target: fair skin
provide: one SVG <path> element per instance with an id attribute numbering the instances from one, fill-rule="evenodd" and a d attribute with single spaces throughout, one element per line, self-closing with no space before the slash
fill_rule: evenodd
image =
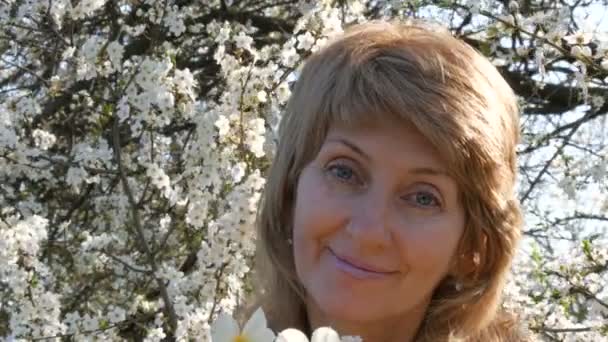
<path id="1" fill-rule="evenodd" d="M 312 328 L 331 325 L 343 335 L 357 335 L 368 341 L 412 341 L 423 319 L 434 290 L 443 278 L 450 274 L 458 243 L 464 229 L 464 210 L 459 200 L 457 183 L 447 174 L 446 166 L 430 143 L 416 130 L 405 122 L 390 119 L 362 128 L 335 125 L 331 127 L 317 156 L 303 169 L 298 182 L 294 211 L 293 246 L 297 274 L 307 293 L 307 311 Z"/>

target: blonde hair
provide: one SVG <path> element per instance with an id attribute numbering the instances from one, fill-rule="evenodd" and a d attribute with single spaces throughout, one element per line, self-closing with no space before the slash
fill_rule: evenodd
<path id="1" fill-rule="evenodd" d="M 336 40 L 310 57 L 301 71 L 279 129 L 279 146 L 268 176 L 268 180 L 258 218 L 258 244 L 257 275 L 264 292 L 260 299 L 272 328 L 278 331 L 292 326 L 309 332 L 303 297 L 305 292 L 295 273 L 294 258 L 290 244 L 295 191 L 300 172 L 317 154 L 330 126 L 336 123 L 363 125 L 390 115 L 411 123 L 435 146 L 447 164 L 459 186 L 466 214 L 466 226 L 458 247 L 457 278 L 447 277 L 437 287 L 417 337 L 417 341 L 444 341 L 457 339 L 487 341 L 509 340 L 506 327 L 511 325 L 497 314 L 505 279 L 520 235 L 520 207 L 513 191 L 516 174 L 516 145 L 519 139 L 518 108 L 514 93 L 492 64 L 470 46 L 455 38 L 446 30 L 417 21 L 405 23 L 372 22 L 352 27 Z M 458 290 L 453 286 L 456 282 L 462 285 Z"/>

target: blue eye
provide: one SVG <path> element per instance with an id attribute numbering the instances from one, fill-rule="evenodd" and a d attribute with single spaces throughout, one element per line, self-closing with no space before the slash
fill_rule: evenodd
<path id="1" fill-rule="evenodd" d="M 331 176 L 343 182 L 357 182 L 356 176 L 357 177 L 353 169 L 346 165 L 342 164 L 334 164 L 327 167 L 327 171 L 329 172 Z"/>
<path id="2" fill-rule="evenodd" d="M 430 192 L 424 191 L 420 191 L 406 197 L 411 202 L 416 206 L 423 208 L 433 208 L 440 207 L 440 203 L 436 196 Z"/>

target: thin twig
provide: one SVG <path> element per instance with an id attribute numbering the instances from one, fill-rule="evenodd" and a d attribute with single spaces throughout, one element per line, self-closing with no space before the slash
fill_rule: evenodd
<path id="1" fill-rule="evenodd" d="M 563 150 L 571 138 L 577 130 L 583 123 L 584 121 L 579 120 L 576 125 L 572 126 L 570 131 L 566 137 L 565 137 L 564 141 L 558 148 L 549 160 L 545 162 L 545 164 L 542 169 L 531 183 L 529 187 L 521 199 L 521 203 L 524 203 L 530 196 L 533 190 L 540 181 L 541 179 L 548 170 L 550 166 L 557 157 Z"/>
<path id="2" fill-rule="evenodd" d="M 6 60 L 0 56 L 0 60 L 5 63 L 9 65 L 17 68 L 33 76 L 39 80 L 41 82 L 48 88 L 50 87 L 48 81 L 44 79 L 33 71 L 27 68 Z"/>
<path id="3" fill-rule="evenodd" d="M 133 220 L 134 229 L 133 233 L 136 235 L 136 239 L 142 252 L 146 255 L 148 263 L 152 270 L 153 276 L 158 284 L 161 296 L 164 302 L 164 311 L 169 320 L 169 324 L 173 333 L 177 327 L 177 316 L 163 279 L 158 278 L 158 266 L 153 254 L 146 241 L 140 218 L 138 206 L 129 185 L 121 159 L 121 152 L 119 132 L 119 118 L 115 114 L 112 130 L 114 153 L 123 190 L 127 197 L 131 209 L 131 213 Z"/>

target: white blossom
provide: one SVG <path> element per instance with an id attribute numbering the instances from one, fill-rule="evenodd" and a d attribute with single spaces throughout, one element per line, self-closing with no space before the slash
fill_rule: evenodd
<path id="1" fill-rule="evenodd" d="M 239 49 L 240 48 L 248 50 L 251 50 L 251 45 L 253 42 L 253 38 L 252 38 L 245 33 L 243 32 L 239 32 L 239 33 L 235 38 L 236 45 Z"/>
<path id="2" fill-rule="evenodd" d="M 186 27 L 184 23 L 183 15 L 179 11 L 178 7 L 176 6 L 170 8 L 165 15 L 164 21 L 166 26 L 168 27 L 170 32 L 177 37 L 181 35 L 186 31 Z"/>
<path id="3" fill-rule="evenodd" d="M 286 66 L 293 67 L 298 60 L 299 56 L 296 51 L 293 47 L 283 51 L 281 58 L 282 56 L 282 63 Z"/>
<path id="4" fill-rule="evenodd" d="M 571 51 L 570 53 L 574 56 L 579 57 L 590 57 L 592 54 L 590 47 L 586 46 L 580 47 L 582 46 L 576 45 L 574 46 L 572 46 Z"/>
<path id="5" fill-rule="evenodd" d="M 585 45 L 589 43 L 592 37 L 592 34 L 588 32 L 584 32 L 580 31 L 573 34 L 564 36 L 563 38 L 568 44 L 573 45 Z"/>
<path id="6" fill-rule="evenodd" d="M 175 68 L 173 79 L 173 81 L 179 93 L 186 95 L 192 98 L 194 97 L 194 89 L 196 86 L 196 82 L 193 75 L 189 69 L 180 70 Z"/>
<path id="7" fill-rule="evenodd" d="M 107 52 L 110 60 L 114 66 L 114 67 L 119 68 L 122 66 L 122 59 L 124 52 L 124 46 L 118 42 L 116 41 L 112 41 L 114 42 L 109 43 L 107 48 Z"/>
<path id="8" fill-rule="evenodd" d="M 91 15 L 95 11 L 99 9 L 106 4 L 106 0 L 83 0 L 78 2 L 77 6 L 72 9 L 72 14 L 75 19 L 82 18 Z"/>
<path id="9" fill-rule="evenodd" d="M 306 32 L 303 34 L 298 36 L 297 41 L 298 39 L 298 49 L 309 50 L 310 50 L 313 45 L 315 41 L 314 37 L 312 36 L 310 32 Z"/>
<path id="10" fill-rule="evenodd" d="M 109 313 L 108 314 L 108 318 L 111 324 L 112 323 L 117 323 L 122 321 L 125 320 L 126 316 L 126 311 L 123 309 L 119 307 L 113 307 Z"/>
<path id="11" fill-rule="evenodd" d="M 43 150 L 48 150 L 55 143 L 56 139 L 55 135 L 46 131 L 38 129 L 34 129 L 33 135 L 35 142 L 36 146 Z"/>
<path id="12" fill-rule="evenodd" d="M 232 177 L 234 182 L 237 183 L 242 179 L 245 174 L 246 164 L 243 162 L 239 162 L 233 167 L 232 172 Z"/>
<path id="13" fill-rule="evenodd" d="M 259 308 L 247 322 L 244 326 L 241 332 L 235 320 L 231 317 L 226 315 L 222 315 L 216 320 L 211 328 L 212 342 L 227 342 L 241 340 L 256 342 L 261 342 L 272 341 L 275 337 L 273 332 L 266 327 L 267 323 L 264 313 Z"/>
<path id="14" fill-rule="evenodd" d="M 228 132 L 230 129 L 230 122 L 226 116 L 222 115 L 221 115 L 215 123 L 215 126 L 218 128 L 219 132 L 218 132 L 220 137 L 225 136 Z"/>

